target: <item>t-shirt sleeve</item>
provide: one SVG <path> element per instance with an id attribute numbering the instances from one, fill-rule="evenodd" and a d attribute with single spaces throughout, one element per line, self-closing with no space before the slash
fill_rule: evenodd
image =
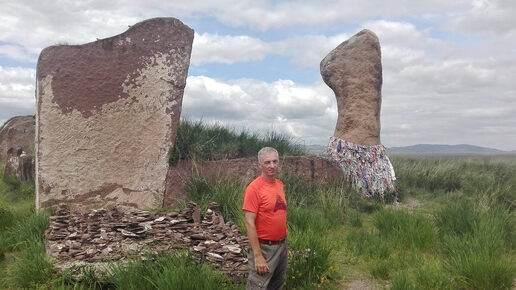
<path id="1" fill-rule="evenodd" d="M 258 213 L 259 205 L 259 200 L 257 192 L 255 188 L 251 186 L 248 186 L 245 191 L 244 196 L 243 210 L 248 211 L 255 213 Z"/>

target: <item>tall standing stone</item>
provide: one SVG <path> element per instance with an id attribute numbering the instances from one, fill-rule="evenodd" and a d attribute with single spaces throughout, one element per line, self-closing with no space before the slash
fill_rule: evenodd
<path id="1" fill-rule="evenodd" d="M 162 204 L 168 166 L 167 152 L 174 142 L 180 117 L 182 100 L 189 64 L 194 31 L 175 18 L 155 18 L 135 24 L 122 34 L 83 45 L 62 45 L 48 47 L 41 52 L 37 65 L 36 191 L 36 204 L 39 209 L 63 202 L 69 203 L 72 209 L 82 210 L 93 207 L 115 205 L 142 208 L 152 208 Z"/>
<path id="2" fill-rule="evenodd" d="M 380 120 L 382 76 L 381 51 L 379 41 L 376 35 L 368 30 L 363 30 L 358 33 L 335 48 L 321 61 L 320 68 L 324 82 L 334 91 L 337 100 L 338 112 L 337 122 L 334 134 L 331 138 L 326 152 L 332 160 L 340 165 L 346 176 L 356 189 L 366 197 L 377 195 L 383 197 L 385 192 L 394 188 L 395 174 L 385 148 L 380 141 Z"/>
<path id="3" fill-rule="evenodd" d="M 337 98 L 338 116 L 334 136 L 353 143 L 367 146 L 380 144 L 380 116 L 381 102 L 382 70 L 380 45 L 377 36 L 369 30 L 362 30 L 348 40 L 342 43 L 329 53 L 321 62 L 321 74 L 325 82 L 334 92 Z"/>

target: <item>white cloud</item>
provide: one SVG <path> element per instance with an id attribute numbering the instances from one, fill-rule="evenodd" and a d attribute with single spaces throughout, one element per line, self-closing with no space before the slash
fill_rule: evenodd
<path id="1" fill-rule="evenodd" d="M 493 37 L 499 41 L 506 44 L 512 45 L 512 49 L 516 47 L 515 39 L 516 37 L 516 2 L 512 0 L 475 0 L 471 2 L 471 6 L 469 10 L 453 20 L 450 25 L 451 28 L 460 31 L 482 36 Z"/>
<path id="2" fill-rule="evenodd" d="M 204 33 L 195 35 L 192 52 L 191 63 L 194 65 L 201 65 L 205 63 L 217 63 L 232 64 L 238 62 L 245 62 L 262 60 L 270 55 L 280 55 L 290 59 L 291 64 L 299 68 L 318 67 L 321 60 L 333 49 L 349 37 L 347 34 L 338 34 L 333 36 L 315 35 L 307 35 L 289 38 L 279 41 L 265 42 L 260 39 L 244 35 L 233 36 L 229 35 L 220 35 Z"/>
<path id="3" fill-rule="evenodd" d="M 159 16 L 174 16 L 187 23 L 215 23 L 224 29 L 225 35 L 198 31 L 194 41 L 191 64 L 222 63 L 229 65 L 239 62 L 258 62 L 272 55 L 288 58 L 292 65 L 299 68 L 317 68 L 321 59 L 332 49 L 362 28 L 371 29 L 378 35 L 381 43 L 383 68 L 382 139 L 388 147 L 421 143 L 468 143 L 514 150 L 516 119 L 516 56 L 515 52 L 516 26 L 516 2 L 511 0 L 435 0 L 426 2 L 401 0 L 387 2 L 378 0 L 356 2 L 347 0 L 301 1 L 255 1 L 247 0 L 183 1 L 131 0 L 45 1 L 3 1 L 0 13 L 0 58 L 31 63 L 43 47 L 58 43 L 80 44 L 122 33 L 131 25 L 147 18 Z M 268 82 L 247 79 L 219 80 L 203 76 L 190 76 L 186 88 L 183 115 L 208 120 L 220 120 L 232 125 L 260 130 L 277 129 L 323 145 L 334 128 L 337 114 L 333 92 L 318 79 L 314 85 L 303 85 L 287 80 Z M 0 121 L 15 115 L 33 113 L 35 69 L 12 68 L 0 66 Z M 230 27 L 240 27 L 233 32 Z"/>
<path id="4" fill-rule="evenodd" d="M 3 55 L 10 59 L 17 61 L 25 62 L 30 63 L 35 63 L 37 59 L 37 55 L 36 54 L 27 52 L 25 48 L 22 47 L 17 45 L 0 45 L 0 55 Z"/>
<path id="5" fill-rule="evenodd" d="M 408 1 L 404 0 L 391 1 L 387 4 L 380 0 L 358 2 L 349 0 L 301 1 L 284 1 L 280 2 L 268 1 L 240 1 L 224 6 L 228 1 L 209 1 L 205 8 L 200 5 L 193 4 L 189 11 L 193 14 L 205 13 L 214 17 L 219 21 L 226 24 L 241 27 L 246 27 L 263 31 L 274 29 L 290 27 L 323 27 L 332 24 L 347 24 L 359 22 L 363 19 L 383 18 L 386 14 L 392 17 L 409 16 L 415 17 L 442 13 L 456 9 L 464 9 L 469 0 L 458 0 L 454 1 L 438 0 L 423 2 Z M 206 1 L 193 1 L 193 3 L 205 2 Z"/>
<path id="6" fill-rule="evenodd" d="M 0 119 L 4 121 L 16 115 L 25 115 L 34 114 L 35 110 L 35 96 L 34 91 L 35 73 L 35 69 L 13 68 L 5 68 L 0 65 Z"/>
<path id="7" fill-rule="evenodd" d="M 272 130 L 276 130 L 304 140 L 309 143 L 325 143 L 333 130 L 336 119 L 335 100 L 330 89 L 325 87 L 320 83 L 310 86 L 297 84 L 289 80 L 281 80 L 270 83 L 254 80 L 245 79 L 229 81 L 223 81 L 201 76 L 189 76 L 187 82 L 183 104 L 182 116 L 195 119 L 202 119 L 208 122 L 219 121 L 236 128 L 255 130 L 263 133 Z"/>
<path id="8" fill-rule="evenodd" d="M 242 61 L 255 61 L 264 59 L 267 54 L 271 52 L 271 46 L 259 39 L 243 35 L 239 36 L 219 35 L 205 33 L 201 34 L 195 34 L 192 52 L 191 63 L 195 65 L 199 65 L 210 62 L 230 64 Z"/>

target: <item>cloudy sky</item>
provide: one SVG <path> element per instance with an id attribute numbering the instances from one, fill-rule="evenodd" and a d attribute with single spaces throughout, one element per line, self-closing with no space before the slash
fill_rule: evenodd
<path id="1" fill-rule="evenodd" d="M 196 31 L 182 113 L 183 117 L 227 124 L 236 129 L 246 128 L 252 131 L 280 131 L 288 134 L 301 143 L 325 145 L 333 132 L 337 116 L 336 100 L 333 93 L 322 81 L 319 71 L 320 60 L 336 46 L 364 28 L 370 29 L 378 35 L 382 50 L 383 78 L 381 123 L 381 142 L 388 147 L 421 144 L 469 144 L 516 151 L 516 0 L 431 0 L 427 1 L 385 0 L 352 1 L 348 0 L 263 1 L 259 0 L 175 0 L 171 1 L 101 0 L 0 0 L 0 125 L 15 115 L 35 114 L 34 84 L 37 59 L 42 48 L 57 44 L 82 44 L 122 33 L 132 24 L 152 17 L 176 17 Z"/>

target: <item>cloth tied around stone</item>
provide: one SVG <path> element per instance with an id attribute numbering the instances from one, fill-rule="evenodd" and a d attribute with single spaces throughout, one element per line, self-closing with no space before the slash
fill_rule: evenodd
<path id="1" fill-rule="evenodd" d="M 341 139 L 337 137 L 331 136 L 325 153 L 332 161 L 337 163 L 343 171 L 347 180 L 351 182 L 353 188 L 367 198 L 377 195 L 383 199 L 384 193 L 389 190 L 393 190 L 395 185 L 394 182 L 396 179 L 394 170 L 387 153 L 386 148 L 382 145 L 364 146 L 355 144 Z"/>

